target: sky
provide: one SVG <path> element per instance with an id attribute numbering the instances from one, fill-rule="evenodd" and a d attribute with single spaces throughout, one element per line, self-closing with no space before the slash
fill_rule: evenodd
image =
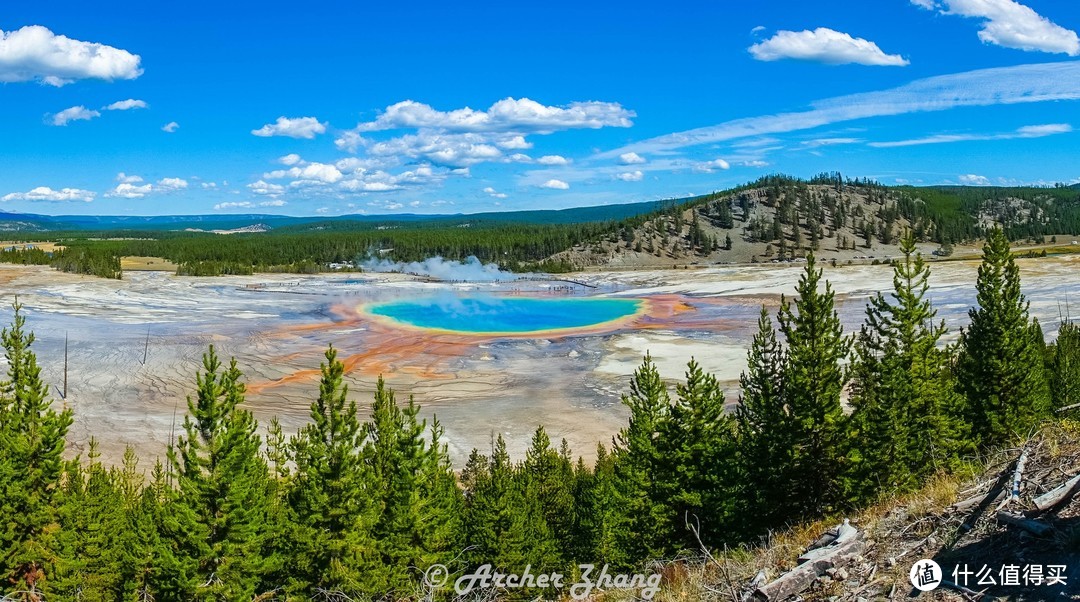
<path id="1" fill-rule="evenodd" d="M 0 211 L 51 214 L 145 215 L 259 213 L 295 215 L 438 214 L 561 208 L 674 198 L 722 190 L 774 172 L 807 177 L 827 170 L 892 184 L 1045 185 L 1080 182 L 1076 151 L 1080 137 L 1080 3 L 1057 0 L 804 0 L 624 2 L 504 2 L 317 3 L 251 2 L 30 2 L 4 2 L 0 23 Z"/>

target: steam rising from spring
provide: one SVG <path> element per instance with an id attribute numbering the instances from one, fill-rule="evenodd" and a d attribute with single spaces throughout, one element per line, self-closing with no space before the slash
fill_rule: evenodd
<path id="1" fill-rule="evenodd" d="M 446 260 L 439 255 L 420 262 L 396 262 L 385 259 L 369 258 L 360 264 L 365 271 L 376 272 L 395 272 L 415 274 L 451 281 L 511 281 L 527 275 L 517 274 L 503 269 L 494 263 L 483 264 L 476 256 L 470 256 L 464 261 Z"/>

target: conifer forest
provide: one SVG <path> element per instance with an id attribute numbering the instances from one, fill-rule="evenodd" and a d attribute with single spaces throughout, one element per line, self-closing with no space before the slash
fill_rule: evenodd
<path id="1" fill-rule="evenodd" d="M 138 457 L 130 448 L 118 465 L 104 465 L 93 442 L 79 458 L 65 453 L 72 411 L 51 397 L 35 353 L 33 328 L 15 300 L 15 320 L 1 333 L 8 371 L 0 388 L 0 590 L 7 600 L 59 601 L 322 600 L 442 600 L 454 597 L 425 578 L 426 568 L 443 564 L 455 576 L 489 563 L 497 569 L 574 572 L 585 562 L 631 571 L 690 552 L 760 546 L 769 534 L 797 524 L 843 514 L 919 488 L 938 475 L 971 472 L 985 452 L 1016 444 L 1048 421 L 1066 420 L 1080 401 L 1080 329 L 1066 317 L 1051 345 L 1030 313 L 1006 233 L 996 228 L 988 234 L 977 279 L 977 302 L 953 344 L 927 295 L 932 273 L 909 232 L 901 241 L 902 256 L 892 262 L 893 288 L 870 296 L 861 329 L 845 333 L 837 316 L 831 284 L 811 253 L 797 285 L 785 295 L 775 315 L 762 308 L 738 390 L 726 392 L 692 359 L 683 375 L 662 374 L 647 355 L 622 394 L 630 420 L 588 463 L 538 425 L 523 457 L 510 457 L 502 435 L 471 453 L 462 471 L 452 468 L 438 421 L 421 420 L 414 400 L 401 398 L 380 379 L 373 399 L 357 399 L 343 383 L 344 366 L 330 346 L 310 398 L 310 421 L 296 432 L 286 432 L 276 420 L 260 425 L 246 408 L 244 367 L 208 348 L 193 379 L 182 420 L 163 457 Z M 559 595 L 541 588 L 510 591 L 506 597 L 525 599 Z M 358 406 L 368 405 L 370 418 L 360 420 Z"/>

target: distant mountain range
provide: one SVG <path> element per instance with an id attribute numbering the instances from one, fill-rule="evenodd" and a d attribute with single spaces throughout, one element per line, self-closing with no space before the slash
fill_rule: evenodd
<path id="1" fill-rule="evenodd" d="M 47 215 L 0 212 L 0 231 L 41 232 L 56 231 L 169 230 L 227 231 L 247 229 L 257 225 L 270 229 L 286 228 L 297 229 L 342 229 L 359 224 L 369 225 L 424 222 L 434 224 L 499 223 L 567 224 L 618 220 L 650 212 L 684 202 L 690 199 L 666 200 L 564 209 L 429 215 L 411 214 L 320 216 L 302 217 L 260 214 L 210 215 L 123 216 Z"/>

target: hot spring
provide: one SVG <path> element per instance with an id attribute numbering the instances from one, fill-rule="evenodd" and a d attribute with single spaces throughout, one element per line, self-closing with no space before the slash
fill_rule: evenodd
<path id="1" fill-rule="evenodd" d="M 371 304 L 363 308 L 367 313 L 400 325 L 452 333 L 486 335 L 520 335 L 556 333 L 607 326 L 638 314 L 644 309 L 644 301 L 637 299 L 587 298 L 432 297 Z"/>

